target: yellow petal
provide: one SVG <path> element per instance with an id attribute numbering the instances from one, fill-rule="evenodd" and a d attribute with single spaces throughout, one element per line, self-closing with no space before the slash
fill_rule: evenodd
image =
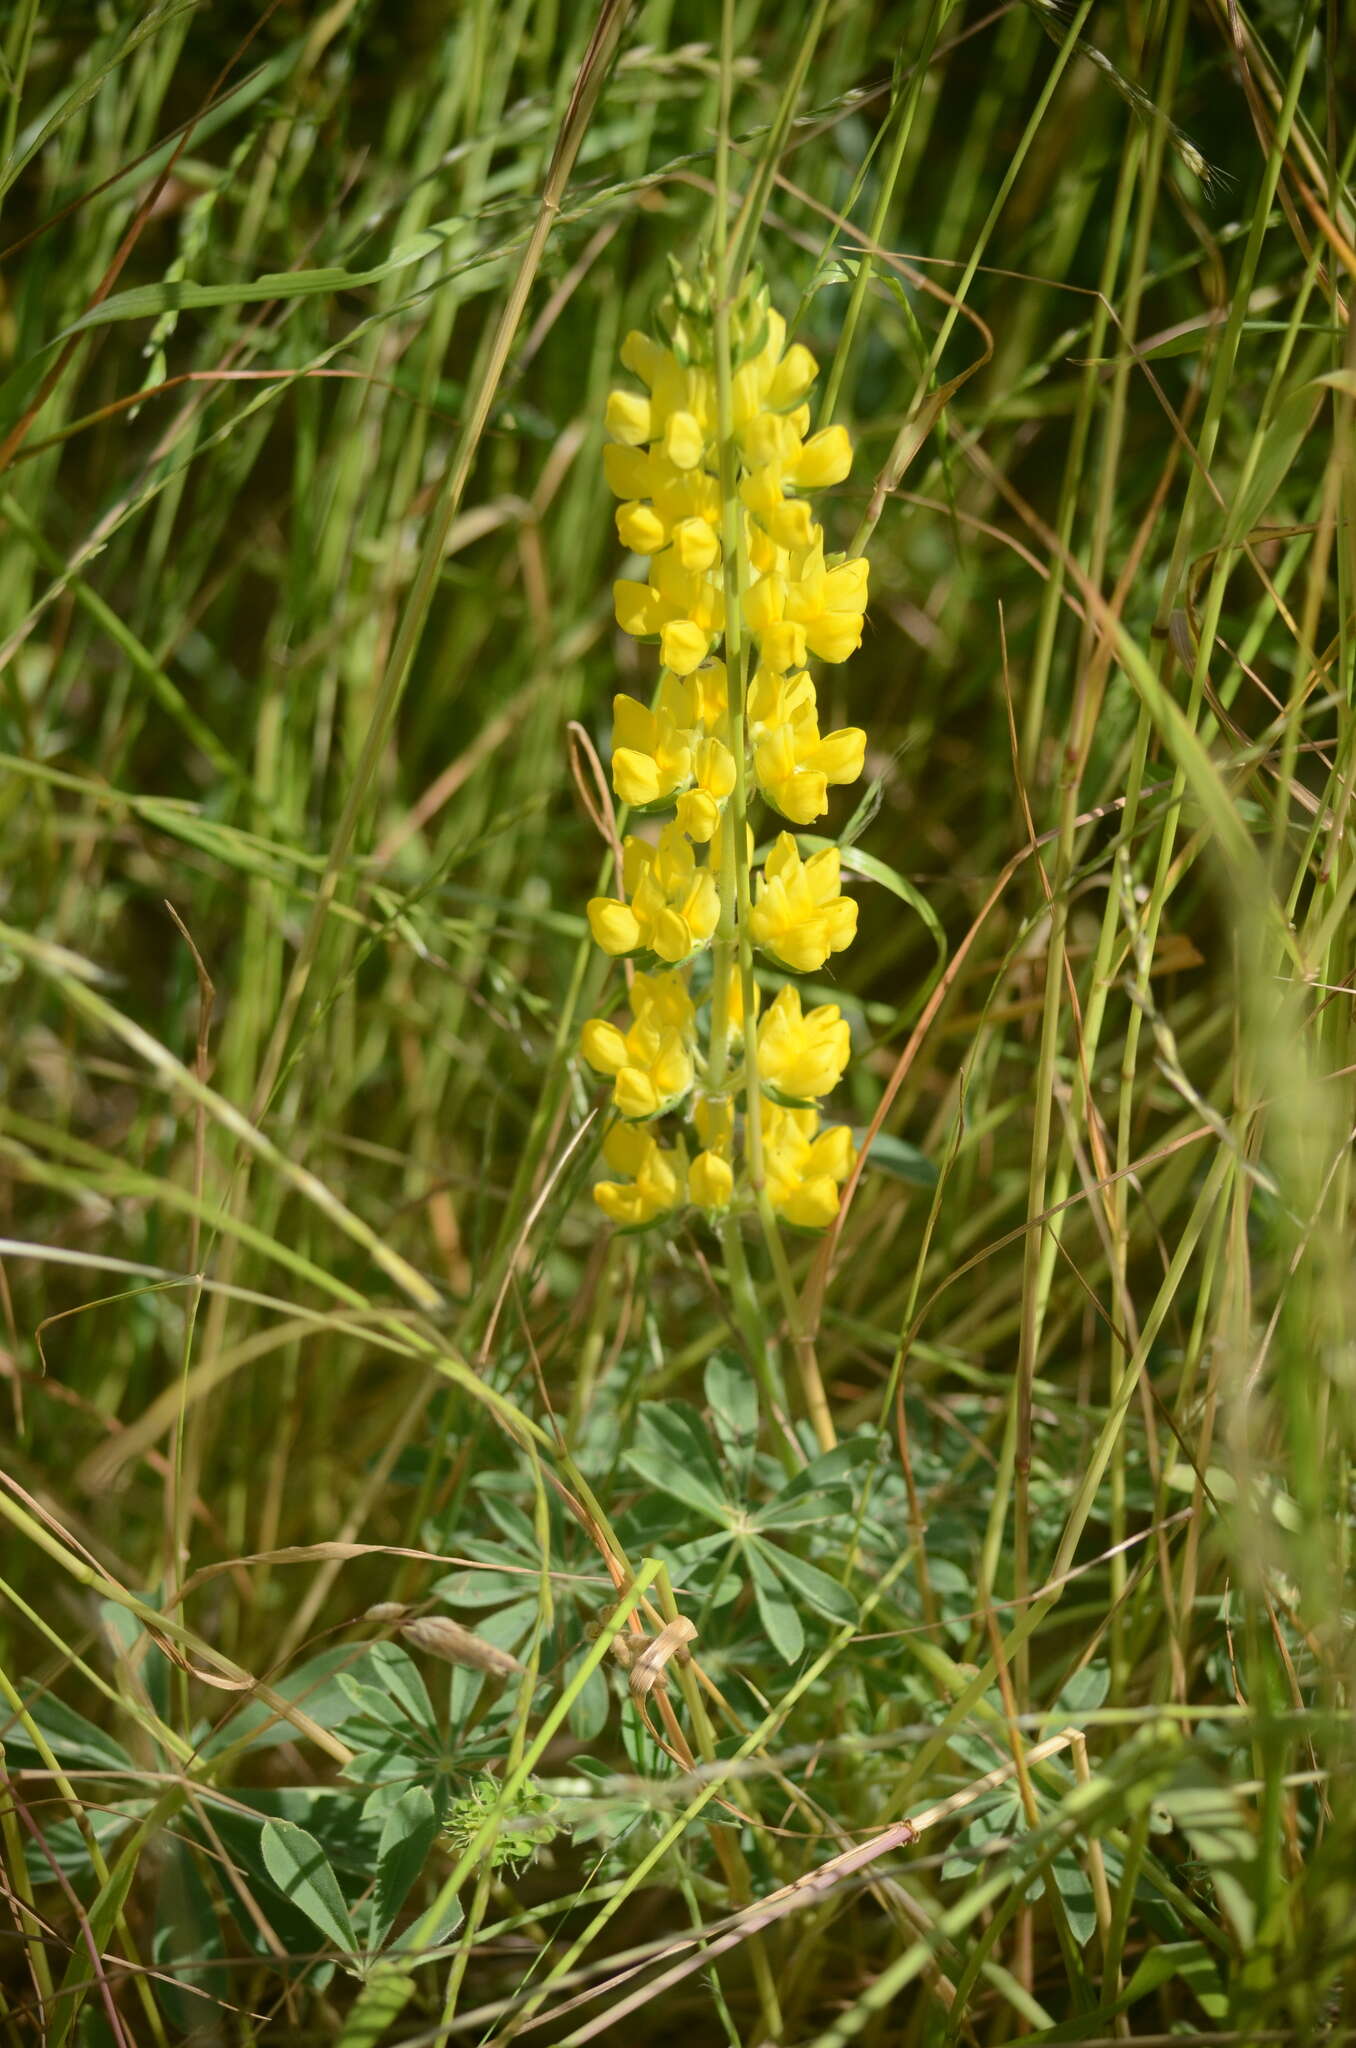
<path id="1" fill-rule="evenodd" d="M 702 1151 L 694 1161 L 689 1176 L 689 1191 L 692 1201 L 705 1210 L 720 1210 L 728 1206 L 733 1190 L 733 1173 L 729 1163 L 710 1151 Z"/>
<path id="2" fill-rule="evenodd" d="M 652 388 L 656 381 L 674 363 L 670 352 L 641 330 L 630 330 L 623 341 L 619 353 L 624 367 Z"/>
<path id="3" fill-rule="evenodd" d="M 652 493 L 652 459 L 642 451 L 610 442 L 603 450 L 603 471 L 609 488 L 616 497 L 630 500 L 648 498 Z"/>
<path id="4" fill-rule="evenodd" d="M 719 555 L 719 542 L 713 529 L 705 519 L 690 517 L 677 522 L 673 530 L 672 540 L 680 562 L 686 570 L 704 571 L 711 567 Z"/>
<path id="5" fill-rule="evenodd" d="M 668 538 L 667 530 L 663 521 L 649 503 L 633 501 L 619 506 L 615 516 L 617 531 L 622 544 L 634 553 L 646 555 L 653 553 L 665 546 Z"/>
<path id="6" fill-rule="evenodd" d="M 588 1021 L 581 1032 L 580 1049 L 585 1060 L 596 1072 L 610 1076 L 617 1074 L 626 1063 L 627 1055 L 626 1041 L 621 1032 L 609 1021 L 595 1018 Z"/>
<path id="7" fill-rule="evenodd" d="M 840 1204 L 839 1189 L 835 1181 L 827 1176 L 815 1176 L 801 1182 L 794 1191 L 781 1205 L 781 1212 L 789 1222 L 803 1229 L 820 1230 L 827 1228 L 836 1218 Z"/>
<path id="8" fill-rule="evenodd" d="M 862 614 L 847 612 L 833 612 L 825 614 L 804 629 L 805 642 L 811 652 L 821 659 L 831 663 L 840 663 L 848 659 L 861 644 L 863 629 Z"/>
<path id="9" fill-rule="evenodd" d="M 617 441 L 626 446 L 637 446 L 651 439 L 652 418 L 649 398 L 615 389 L 608 395 L 605 414 L 607 428 Z"/>
<path id="10" fill-rule="evenodd" d="M 665 665 L 676 675 L 685 677 L 697 669 L 706 657 L 710 642 L 709 633 L 691 619 L 678 619 L 665 624 L 660 631 L 661 657 Z"/>
<path id="11" fill-rule="evenodd" d="M 807 637 L 805 628 L 799 624 L 784 622 L 771 625 L 760 635 L 760 657 L 764 666 L 778 673 L 803 666 L 806 657 Z"/>
<path id="12" fill-rule="evenodd" d="M 678 469 L 688 472 L 700 466 L 704 445 L 704 437 L 699 423 L 691 412 L 677 411 L 669 415 L 664 432 L 664 451 Z"/>
<path id="13" fill-rule="evenodd" d="M 647 584 L 622 579 L 614 583 L 613 590 L 615 617 L 621 630 L 635 637 L 645 638 L 657 635 L 660 629 L 662 604 L 655 591 Z"/>
<path id="14" fill-rule="evenodd" d="M 614 750 L 612 761 L 612 776 L 615 792 L 622 802 L 631 805 L 644 805 L 657 802 L 661 794 L 661 785 L 656 761 L 648 754 L 628 748 Z"/>
<path id="15" fill-rule="evenodd" d="M 782 616 L 786 599 L 786 587 L 784 578 L 774 572 L 764 576 L 746 593 L 743 602 L 744 619 L 754 634 L 765 634 Z"/>
<path id="16" fill-rule="evenodd" d="M 595 898 L 588 903 L 587 912 L 594 941 L 603 951 L 615 957 L 629 953 L 639 948 L 641 936 L 639 925 L 633 912 L 628 906 L 613 899 Z"/>
<path id="17" fill-rule="evenodd" d="M 789 349 L 771 378 L 767 394 L 767 404 L 780 410 L 798 404 L 815 380 L 818 368 L 815 358 L 803 344 L 796 343 Z"/>
<path id="18" fill-rule="evenodd" d="M 676 822 L 688 837 L 699 844 L 706 844 L 713 838 L 720 824 L 720 809 L 716 802 L 703 790 L 695 789 L 683 793 L 678 800 L 676 810 Z"/>
<path id="19" fill-rule="evenodd" d="M 840 785 L 854 781 L 862 774 L 866 741 L 865 731 L 855 728 L 845 728 L 824 736 L 810 757 L 814 768 L 833 784 Z"/>
<path id="20" fill-rule="evenodd" d="M 619 1113 L 629 1120 L 642 1120 L 655 1116 L 660 1106 L 660 1099 L 650 1077 L 638 1068 L 626 1066 L 617 1074 L 614 1092 L 614 1100 Z"/>
<path id="21" fill-rule="evenodd" d="M 728 748 L 719 739 L 706 739 L 698 743 L 693 760 L 693 766 L 698 785 L 720 803 L 724 803 L 733 791 L 736 779 L 735 760 Z"/>
<path id="22" fill-rule="evenodd" d="M 850 472 L 852 461 L 852 447 L 846 429 L 839 424 L 822 430 L 805 442 L 793 464 L 794 481 L 806 490 L 815 490 L 843 482 Z"/>
<path id="23" fill-rule="evenodd" d="M 693 937 L 683 917 L 672 908 L 664 908 L 656 918 L 651 938 L 652 949 L 663 959 L 675 964 L 687 959 L 693 950 Z"/>

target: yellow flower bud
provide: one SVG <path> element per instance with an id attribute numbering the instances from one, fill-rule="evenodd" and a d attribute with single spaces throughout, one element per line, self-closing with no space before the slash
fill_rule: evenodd
<path id="1" fill-rule="evenodd" d="M 734 1180 L 733 1172 L 728 1162 L 711 1152 L 703 1151 L 696 1156 L 689 1174 L 689 1192 L 691 1200 L 700 1208 L 710 1211 L 722 1210 L 728 1206 L 733 1192 Z"/>

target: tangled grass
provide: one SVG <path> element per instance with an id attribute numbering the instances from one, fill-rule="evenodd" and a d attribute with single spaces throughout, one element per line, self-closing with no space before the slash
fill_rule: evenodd
<path id="1" fill-rule="evenodd" d="M 10 1414 L 0 1635 L 5 1913 L 0 2028 L 12 2043 L 615 2041 L 810 2044 L 1174 2040 L 1341 2042 L 1356 2033 L 1356 1796 L 1352 1782 L 1353 1086 L 1356 491 L 1352 40 L 1338 0 L 697 5 L 481 0 L 446 9 L 13 4 L 0 27 L 0 682 L 4 717 L 0 1336 Z M 650 698 L 653 658 L 614 629 L 610 582 L 626 572 L 600 463 L 618 349 L 721 220 L 823 367 L 824 419 L 850 428 L 857 463 L 816 505 L 833 549 L 870 552 L 871 604 L 862 652 L 819 678 L 821 724 L 869 732 L 865 790 L 833 799 L 859 926 L 849 966 L 804 981 L 850 1023 L 853 1053 L 836 1109 L 864 1149 L 829 1230 L 785 1245 L 686 1219 L 618 1233 L 590 1202 L 609 1097 L 577 1047 L 608 986 L 583 905 L 611 885 L 606 764 L 613 693 Z M 794 1361 L 810 1347 L 826 1410 L 813 1429 Z"/>

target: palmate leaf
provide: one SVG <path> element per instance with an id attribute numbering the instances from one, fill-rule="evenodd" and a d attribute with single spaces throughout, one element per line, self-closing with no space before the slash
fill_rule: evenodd
<path id="1" fill-rule="evenodd" d="M 818 1490 L 794 1493 L 788 1488 L 756 1512 L 752 1519 L 754 1526 L 761 1530 L 788 1530 L 815 1525 L 848 1512 L 852 1506 L 852 1491 L 844 1486 L 826 1486 Z"/>
<path id="2" fill-rule="evenodd" d="M 417 1666 L 405 1651 L 392 1642 L 380 1641 L 372 1643 L 363 1675 L 374 1682 L 366 1683 L 345 1672 L 337 1678 L 340 1688 L 362 1718 L 398 1735 L 422 1733 L 436 1736 L 436 1720 L 429 1696 Z"/>
<path id="3" fill-rule="evenodd" d="M 357 1946 L 349 1913 L 335 1875 L 317 1840 L 304 1829 L 287 1821 L 267 1821 L 261 1832 L 261 1850 L 266 1871 L 286 1899 L 327 1939 L 347 1955 L 352 1955 Z"/>
<path id="4" fill-rule="evenodd" d="M 651 1403 L 641 1409 L 635 1446 L 624 1455 L 627 1466 L 650 1485 L 710 1519 L 730 1526 L 735 1514 L 724 1495 L 724 1480 L 700 1416 L 686 1402 Z"/>
<path id="5" fill-rule="evenodd" d="M 438 1821 L 432 1798 L 423 1786 L 412 1786 L 387 1811 L 378 1851 L 377 1876 L 367 1943 L 373 1950 L 382 1947 L 402 1905 L 422 1870 L 438 1833 Z"/>
<path id="6" fill-rule="evenodd" d="M 708 1362 L 704 1377 L 704 1389 L 724 1454 L 734 1474 L 740 1479 L 748 1472 L 756 1445 L 759 1421 L 757 1389 L 751 1374 L 740 1359 L 718 1352 Z"/>
<path id="7" fill-rule="evenodd" d="M 787 1665 L 794 1665 L 804 1650 L 804 1631 L 796 1605 L 771 1561 L 768 1548 L 756 1541 L 749 1541 L 742 1545 L 754 1589 L 758 1615 L 768 1641 Z"/>
<path id="8" fill-rule="evenodd" d="M 857 1604 L 843 1586 L 826 1572 L 785 1550 L 769 1544 L 758 1546 L 796 1598 L 832 1622 L 842 1625 L 855 1622 L 858 1614 Z"/>

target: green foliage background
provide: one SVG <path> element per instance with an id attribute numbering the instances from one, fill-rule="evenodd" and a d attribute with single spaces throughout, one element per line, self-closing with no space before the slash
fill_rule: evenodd
<path id="1" fill-rule="evenodd" d="M 10 1412 L 0 1642 L 8 1906 L 0 2026 L 14 2042 L 506 2039 L 845 2042 L 1251 2038 L 1339 2041 L 1356 2029 L 1351 1762 L 1353 601 L 1352 42 L 1340 0 L 1138 0 L 1136 5 L 614 4 L 14 5 L 0 24 L 0 618 L 3 1355 Z M 827 720 L 868 727 L 870 795 L 854 815 L 862 934 L 830 989 L 855 1027 L 843 1116 L 883 1126 L 839 1237 L 795 1252 L 841 1443 L 788 1482 L 731 1321 L 719 1246 L 698 1227 L 618 1240 L 588 1201 L 600 1101 L 572 1046 L 605 981 L 582 914 L 606 856 L 590 812 L 615 689 L 649 690 L 653 669 L 611 623 L 618 549 L 598 456 L 618 345 L 708 233 L 724 90 L 734 194 L 755 193 L 759 261 L 859 450 L 822 516 L 837 546 L 868 528 L 873 601 L 863 653 L 821 683 Z M 697 1624 L 694 1660 L 638 1710 L 609 1642 L 628 1600 Z M 508 1678 L 432 1658 L 370 1604 L 426 1602 L 518 1661 Z"/>

